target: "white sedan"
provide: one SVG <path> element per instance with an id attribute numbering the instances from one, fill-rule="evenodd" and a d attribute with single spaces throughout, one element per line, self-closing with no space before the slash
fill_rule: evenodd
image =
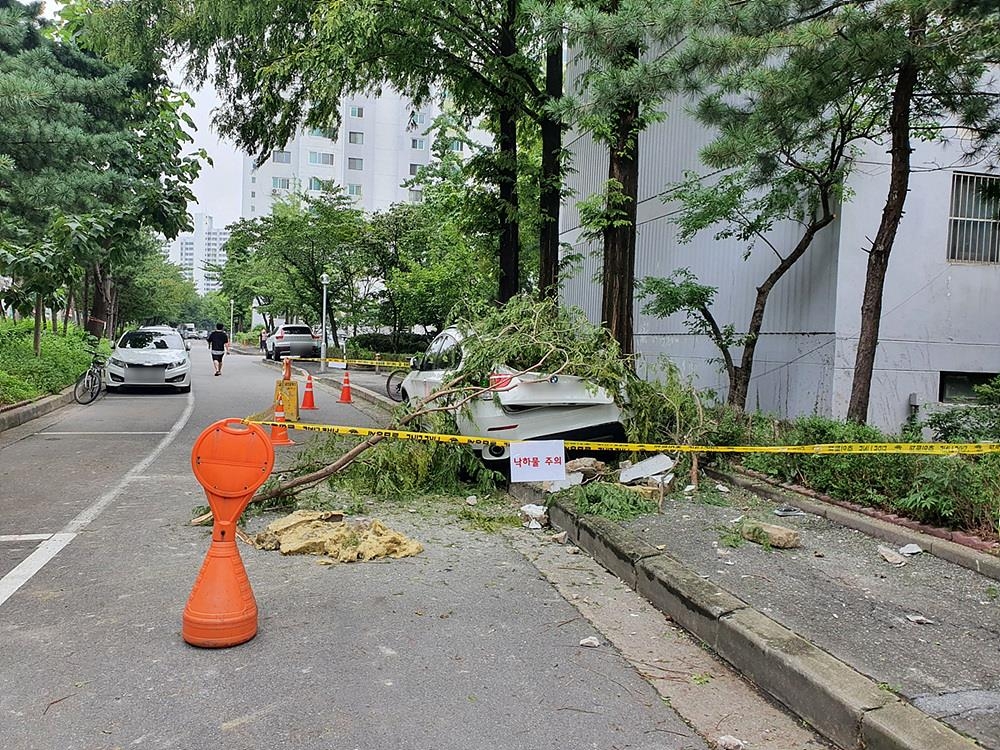
<path id="1" fill-rule="evenodd" d="M 497 367 L 490 378 L 491 388 L 454 415 L 462 435 L 490 437 L 516 441 L 545 439 L 620 440 L 625 436 L 621 411 L 610 393 L 578 377 L 566 375 L 519 374 L 507 367 Z M 448 328 L 434 339 L 423 356 L 414 362 L 414 369 L 402 380 L 401 389 L 404 400 L 425 398 L 442 386 L 447 372 L 461 369 L 463 333 L 455 328 Z M 503 461 L 510 453 L 506 446 L 491 445 L 482 450 L 483 459 Z"/>
<path id="2" fill-rule="evenodd" d="M 107 362 L 105 370 L 105 383 L 108 391 L 113 392 L 125 386 L 155 386 L 172 388 L 183 393 L 191 390 L 191 365 L 187 344 L 176 331 L 165 327 L 147 327 L 127 332 L 120 338 Z"/>

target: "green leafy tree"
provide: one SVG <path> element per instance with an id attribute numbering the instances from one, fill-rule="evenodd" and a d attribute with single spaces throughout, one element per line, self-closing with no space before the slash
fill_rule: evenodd
<path id="1" fill-rule="evenodd" d="M 211 79 L 228 105 L 218 114 L 217 125 L 250 152 L 264 154 L 286 142 L 301 124 L 325 127 L 337 121 L 343 95 L 393 86 L 420 105 L 439 87 L 447 88 L 449 99 L 466 118 L 487 112 L 486 125 L 493 128 L 498 148 L 490 171 L 504 210 L 499 212 L 499 299 L 506 300 L 519 290 L 518 127 L 525 123 L 541 126 L 544 179 L 538 191 L 540 222 L 541 283 L 554 290 L 558 272 L 558 232 L 563 128 L 552 105 L 562 94 L 562 36 L 544 37 L 522 0 L 505 0 L 483 6 L 461 0 L 429 5 L 426 0 L 406 0 L 388 5 L 356 1 L 332 4 L 270 0 L 250 6 L 230 0 L 184 4 L 171 0 L 147 0 L 143 2 L 110 2 L 91 20 L 88 31 L 106 49 L 152 69 L 166 50 L 181 50 L 188 56 L 190 76 L 200 81 Z"/>
<path id="2" fill-rule="evenodd" d="M 973 159 L 994 148 L 1000 124 L 1000 89 L 987 77 L 1000 41 L 1000 16 L 976 3 L 958 5 L 947 0 L 892 0 L 880 3 L 824 1 L 805 7 L 795 2 L 753 2 L 734 7 L 736 33 L 727 43 L 736 59 L 781 61 L 790 51 L 809 50 L 817 64 L 791 83 L 804 95 L 818 121 L 832 107 L 856 106 L 869 120 L 872 140 L 886 146 L 890 156 L 889 183 L 880 221 L 867 252 L 866 281 L 861 303 L 861 322 L 848 417 L 859 424 L 866 421 L 882 308 L 882 297 L 890 256 L 907 197 L 914 140 L 936 141 L 961 139 L 964 155 Z M 855 101 L 845 97 L 844 80 L 852 83 L 849 91 L 865 93 Z"/>
<path id="3" fill-rule="evenodd" d="M 678 73 L 673 55 L 684 27 L 680 2 L 652 3 L 647 0 L 611 0 L 605 3 L 568 3 L 562 10 L 569 44 L 582 71 L 577 80 L 577 97 L 568 97 L 561 103 L 567 118 L 573 113 L 576 123 L 608 149 L 608 175 L 602 192 L 583 202 L 580 216 L 590 236 L 601 240 L 603 256 L 601 317 L 626 357 L 633 354 L 633 308 L 635 293 L 636 220 L 639 182 L 639 134 L 660 117 L 659 105 L 675 87 Z"/>

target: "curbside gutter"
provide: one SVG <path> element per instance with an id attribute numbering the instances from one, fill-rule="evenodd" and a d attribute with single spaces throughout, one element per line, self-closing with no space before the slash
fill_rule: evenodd
<path id="1" fill-rule="evenodd" d="M 535 485 L 511 485 L 510 493 L 521 501 L 549 503 L 549 520 L 604 567 L 624 581 L 665 614 L 706 644 L 737 670 L 840 747 L 849 750 L 975 750 L 979 745 L 881 688 L 875 682 L 711 582 L 703 578 L 618 524 L 593 516 L 582 516 L 564 499 L 554 499 Z"/>
<path id="2" fill-rule="evenodd" d="M 0 432 L 10 429 L 47 414 L 73 402 L 73 387 L 71 386 L 58 394 L 39 398 L 34 401 L 9 406 L 0 411 Z"/>

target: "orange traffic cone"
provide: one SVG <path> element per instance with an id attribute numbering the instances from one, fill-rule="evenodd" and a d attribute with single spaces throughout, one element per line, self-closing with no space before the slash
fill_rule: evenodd
<path id="1" fill-rule="evenodd" d="M 182 637 L 188 644 L 206 648 L 222 648 L 245 643 L 257 634 L 258 610 L 248 577 L 236 545 L 236 523 L 252 496 L 268 477 L 274 465 L 274 450 L 263 429 L 255 425 L 246 425 L 235 419 L 224 419 L 210 426 L 198 438 L 192 451 L 192 470 L 204 488 L 213 514 L 213 528 L 211 545 L 193 587 L 182 616 Z"/>
<path id="2" fill-rule="evenodd" d="M 313 410 L 317 409 L 314 400 L 314 396 L 313 381 L 310 373 L 307 378 L 303 399 L 300 409 L 303 410 Z"/>
<path id="3" fill-rule="evenodd" d="M 351 387 L 350 382 L 349 372 L 345 369 L 344 374 L 342 388 L 338 402 L 339 403 L 352 403 Z"/>
<path id="4" fill-rule="evenodd" d="M 271 444 L 274 446 L 286 446 L 296 444 L 289 438 L 288 429 L 284 426 L 272 425 L 270 437 Z M 274 421 L 281 423 L 285 423 L 283 403 L 280 397 L 275 401 L 274 412 Z"/>
<path id="5" fill-rule="evenodd" d="M 288 381 L 292 379 L 291 375 L 292 367 L 292 363 L 290 359 L 286 358 L 283 361 L 283 380 Z"/>

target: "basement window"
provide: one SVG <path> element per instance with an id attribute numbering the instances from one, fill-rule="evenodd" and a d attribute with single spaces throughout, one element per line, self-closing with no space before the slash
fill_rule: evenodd
<path id="1" fill-rule="evenodd" d="M 945 372 L 941 372 L 939 384 L 939 401 L 945 403 L 974 403 L 979 399 L 974 390 L 974 386 L 985 385 L 997 377 L 997 373 Z"/>

